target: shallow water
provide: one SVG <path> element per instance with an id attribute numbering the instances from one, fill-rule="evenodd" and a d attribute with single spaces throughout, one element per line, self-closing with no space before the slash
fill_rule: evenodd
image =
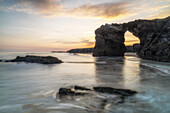
<path id="1" fill-rule="evenodd" d="M 79 54 L 75 55 L 67 53 L 11 53 L 13 52 L 5 53 L 0 52 L 0 59 L 10 59 L 14 58 L 18 55 L 23 56 L 27 54 L 32 55 L 42 55 L 46 56 L 48 55 L 55 56 L 64 61 L 66 63 L 59 64 L 45 65 L 41 64 L 21 63 L 6 63 L 0 62 L 0 113 L 170 113 L 170 63 L 157 62 L 153 61 L 143 60 L 137 57 L 133 54 L 129 54 L 124 57 L 93 57 L 89 54 Z M 63 98 L 63 99 L 56 97 L 56 93 L 60 87 L 72 86 L 73 85 L 78 85 L 90 87 L 97 86 L 106 86 L 118 88 L 124 88 L 138 91 L 139 93 L 136 95 L 127 99 L 126 99 L 125 103 L 119 104 L 114 104 L 111 102 L 104 102 L 103 99 L 106 98 L 111 98 L 111 95 L 96 95 L 95 97 L 91 97 Z"/>

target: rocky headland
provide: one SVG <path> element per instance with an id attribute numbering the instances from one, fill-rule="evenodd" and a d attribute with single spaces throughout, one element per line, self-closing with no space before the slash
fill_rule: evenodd
<path id="1" fill-rule="evenodd" d="M 66 53 L 66 51 L 51 51 L 51 53 Z"/>
<path id="2" fill-rule="evenodd" d="M 77 49 L 71 49 L 66 52 L 70 53 L 93 53 L 93 49 L 95 48 L 79 48 Z"/>
<path id="3" fill-rule="evenodd" d="M 60 63 L 64 62 L 55 57 L 49 56 L 36 56 L 28 55 L 24 57 L 18 56 L 14 59 L 10 60 L 5 60 L 5 62 L 20 62 L 33 63 L 48 64 L 53 64 Z"/>
<path id="4" fill-rule="evenodd" d="M 126 53 L 126 48 L 124 44 L 125 38 L 124 40 L 124 35 L 126 31 L 128 31 L 132 33 L 132 34 L 140 39 L 140 48 L 137 53 L 137 54 L 140 58 L 158 61 L 161 61 L 170 62 L 170 17 L 168 17 L 163 19 L 145 20 L 137 20 L 126 23 L 120 24 L 109 24 L 103 25 L 95 31 L 96 36 L 96 40 L 95 47 L 93 52 L 93 56 L 124 56 L 125 51 Z"/>
<path id="5" fill-rule="evenodd" d="M 71 49 L 66 52 L 70 53 L 93 53 L 94 48 L 80 48 L 76 49 Z M 131 46 L 125 46 L 126 48 L 126 52 L 137 52 L 139 50 L 140 46 L 140 44 L 134 44 Z M 55 53 L 55 52 L 54 51 L 54 53 Z"/>

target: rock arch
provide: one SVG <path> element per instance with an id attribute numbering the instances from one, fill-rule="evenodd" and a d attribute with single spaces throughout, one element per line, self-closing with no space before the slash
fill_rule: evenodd
<path id="1" fill-rule="evenodd" d="M 124 35 L 127 30 L 140 39 L 140 43 L 141 47 L 137 54 L 138 54 L 138 56 L 144 59 L 147 59 L 159 61 L 166 61 L 170 62 L 170 17 L 168 17 L 164 19 L 146 20 L 137 20 L 126 23 L 120 24 L 109 24 L 103 25 L 99 28 L 95 30 L 96 38 L 95 36 L 96 41 L 95 46 L 93 53 L 93 56 L 124 56 L 125 51 L 126 53 L 126 48 L 124 44 L 125 38 L 124 40 Z"/>

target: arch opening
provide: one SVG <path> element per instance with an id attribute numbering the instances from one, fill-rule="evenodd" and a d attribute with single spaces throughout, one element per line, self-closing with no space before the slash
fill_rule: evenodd
<path id="1" fill-rule="evenodd" d="M 127 31 L 126 31 L 124 35 L 124 39 L 125 39 L 124 43 L 126 47 L 126 52 L 138 52 L 140 47 L 140 39 L 132 34 L 131 32 Z"/>

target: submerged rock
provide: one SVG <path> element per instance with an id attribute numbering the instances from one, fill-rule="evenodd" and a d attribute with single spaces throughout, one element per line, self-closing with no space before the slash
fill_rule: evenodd
<path id="1" fill-rule="evenodd" d="M 82 96 L 86 95 L 91 97 L 93 99 L 95 97 L 102 97 L 103 100 L 107 102 L 108 101 L 110 101 L 115 104 L 120 103 L 124 103 L 126 97 L 131 96 L 132 96 L 138 92 L 127 89 L 117 89 L 109 87 L 93 87 L 93 91 L 92 89 L 81 86 L 73 86 L 75 87 L 65 88 L 60 88 L 58 93 L 56 94 L 56 98 L 58 94 L 63 100 L 64 95 L 65 96 L 72 96 L 70 97 L 78 96 Z M 105 98 L 104 96 L 105 94 Z"/>
<path id="2" fill-rule="evenodd" d="M 75 96 L 86 95 L 90 93 L 81 92 L 75 91 L 70 88 L 60 88 L 58 94 L 61 96 Z"/>
<path id="3" fill-rule="evenodd" d="M 89 94 L 93 91 L 103 93 L 107 93 L 112 94 L 124 96 L 132 96 L 138 92 L 132 90 L 126 89 L 120 89 L 109 87 L 93 87 L 93 90 L 92 89 L 81 86 L 75 86 L 72 88 L 60 88 L 58 94 L 61 95 L 77 95 L 75 94 L 80 95 L 88 94 L 89 92 Z M 80 90 L 84 91 L 86 92 L 80 92 Z"/>
<path id="4" fill-rule="evenodd" d="M 164 19 L 146 20 L 136 20 L 131 22 L 120 24 L 110 24 L 103 25 L 95 31 L 96 37 L 96 42 L 95 47 L 93 52 L 93 56 L 124 56 L 126 49 L 124 45 L 124 35 L 126 31 L 128 31 L 132 33 L 132 34 L 140 39 L 140 47 L 137 52 L 138 56 L 144 59 L 146 59 L 158 61 L 163 61 L 170 62 L 170 17 L 168 17 Z"/>
<path id="5" fill-rule="evenodd" d="M 11 60 L 7 60 L 4 62 L 21 62 L 36 63 L 47 64 L 51 64 L 62 63 L 62 61 L 55 57 L 49 56 L 32 56 L 28 55 L 24 57 L 17 56 L 15 59 Z"/>
<path id="6" fill-rule="evenodd" d="M 124 96 L 131 96 L 137 93 L 138 92 L 127 89 L 117 89 L 109 87 L 93 87 L 94 91 L 103 93 L 116 94 Z"/>
<path id="7" fill-rule="evenodd" d="M 77 90 L 84 90 L 91 91 L 91 89 L 81 86 L 75 86 L 74 89 Z"/>
<path id="8" fill-rule="evenodd" d="M 93 113 L 102 113 L 107 111 L 112 112 L 114 111 L 110 111 L 110 108 L 117 107 L 116 105 L 125 103 L 134 102 L 133 100 L 136 98 L 129 98 L 127 97 L 132 96 L 138 92 L 126 89 L 119 89 L 108 87 L 96 87 L 90 88 L 82 86 L 68 86 L 70 87 L 60 88 L 59 90 L 56 94 L 56 101 L 59 102 L 63 103 L 70 104 L 70 103 L 77 106 L 77 105 L 82 108 L 86 110 L 86 112 Z M 79 95 L 78 93 L 79 91 Z"/>
<path id="9" fill-rule="evenodd" d="M 61 88 L 60 88 L 58 92 L 56 94 L 56 101 L 60 101 L 62 103 L 70 104 L 70 102 L 76 105 L 78 105 L 86 109 L 89 113 L 93 112 L 98 113 L 103 112 L 111 107 L 113 107 L 118 104 L 122 104 L 127 102 L 128 99 L 128 103 L 129 102 L 133 100 L 133 98 L 129 98 L 127 97 L 132 96 L 138 92 L 126 89 L 117 89 L 109 87 L 97 87 L 89 88 L 81 86 L 69 86 L 71 87 Z"/>

